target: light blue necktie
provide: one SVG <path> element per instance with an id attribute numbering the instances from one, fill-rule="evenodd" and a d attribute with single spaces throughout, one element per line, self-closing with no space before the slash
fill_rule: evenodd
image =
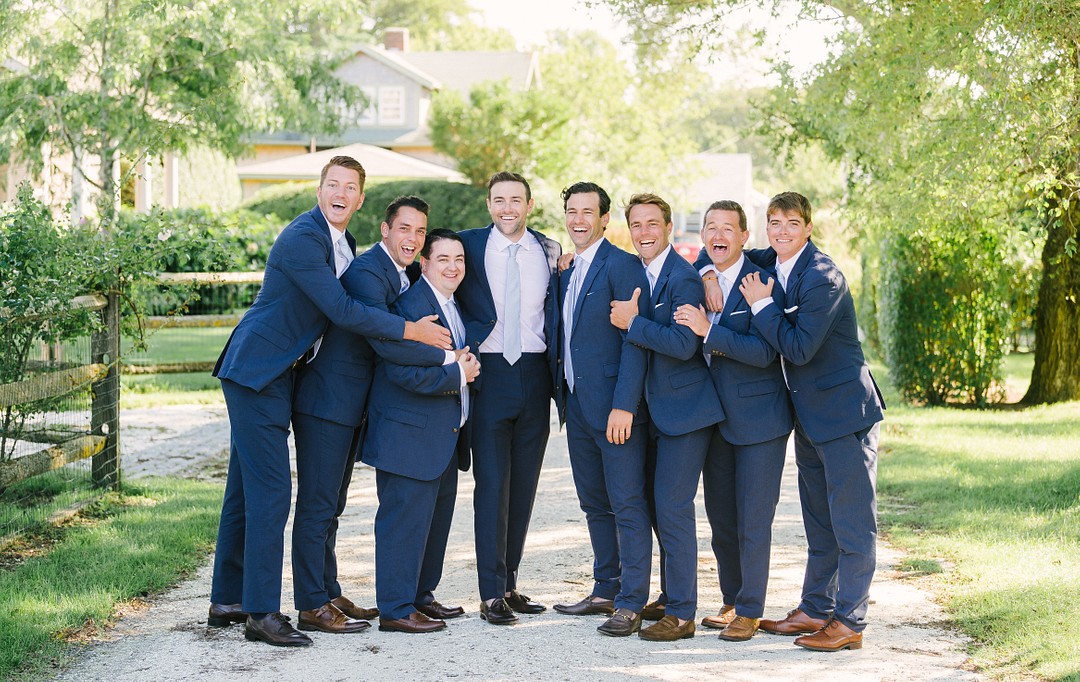
<path id="1" fill-rule="evenodd" d="M 464 341 L 465 333 L 461 316 L 455 300 L 451 300 L 446 303 L 444 310 L 450 326 L 455 350 L 464 348 Z M 468 384 L 460 390 L 461 398 L 461 420 L 460 425 L 463 426 L 468 417 L 469 409 L 469 393 Z"/>
<path id="2" fill-rule="evenodd" d="M 336 275 L 339 279 L 353 259 L 353 255 L 350 251 L 346 237 L 342 236 L 336 241 L 335 248 L 335 257 Z"/>
<path id="3" fill-rule="evenodd" d="M 579 256 L 576 261 L 568 287 L 566 306 L 567 315 L 565 321 L 565 330 L 564 375 L 571 393 L 574 389 L 574 378 L 572 356 L 570 344 L 572 336 L 574 315 L 576 310 L 576 305 L 585 273 L 590 263 Z"/>
<path id="4" fill-rule="evenodd" d="M 504 326 L 503 355 L 508 364 L 514 365 L 521 356 L 521 281 L 519 265 L 516 259 L 520 244 L 511 244 L 508 249 L 504 311 Z"/>
<path id="5" fill-rule="evenodd" d="M 408 277 L 405 270 L 399 270 L 399 277 L 400 283 L 399 294 L 403 293 L 409 288 L 410 284 Z"/>

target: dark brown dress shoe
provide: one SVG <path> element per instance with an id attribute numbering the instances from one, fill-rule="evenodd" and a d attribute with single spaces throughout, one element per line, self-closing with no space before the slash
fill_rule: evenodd
<path id="1" fill-rule="evenodd" d="M 384 618 L 380 618 L 379 623 L 379 631 L 393 631 L 409 633 L 426 633 L 438 631 L 444 629 L 446 625 L 445 621 L 432 619 L 420 612 L 413 612 L 409 616 L 394 620 Z"/>
<path id="2" fill-rule="evenodd" d="M 690 620 L 679 626 L 679 619 L 672 615 L 665 615 L 661 620 L 646 628 L 640 630 L 639 635 L 641 639 L 652 641 L 675 641 L 681 639 L 694 637 L 696 628 L 694 620 Z"/>
<path id="3" fill-rule="evenodd" d="M 272 612 L 258 619 L 248 615 L 245 627 L 245 638 L 250 641 L 261 641 L 274 646 L 291 647 L 302 647 L 311 645 L 312 641 L 308 636 L 295 629 L 284 615 L 279 612 Z"/>
<path id="4" fill-rule="evenodd" d="M 657 600 L 646 605 L 642 612 L 642 619 L 646 621 L 660 621 L 666 614 L 666 605 Z"/>
<path id="5" fill-rule="evenodd" d="M 558 612 L 567 615 L 572 615 L 576 616 L 602 614 L 607 615 L 611 615 L 615 613 L 614 602 L 610 600 L 601 600 L 595 596 L 590 596 L 574 604 L 558 604 L 554 605 L 554 609 Z"/>
<path id="6" fill-rule="evenodd" d="M 547 607 L 537 602 L 533 601 L 527 596 L 520 593 L 516 590 L 512 590 L 510 595 L 505 597 L 505 601 L 512 611 L 523 614 L 538 614 L 546 611 Z"/>
<path id="7" fill-rule="evenodd" d="M 839 620 L 833 618 L 828 620 L 826 625 L 816 632 L 796 638 L 793 644 L 810 650 L 826 652 L 833 652 L 845 649 L 862 649 L 862 633 L 853 630 Z"/>
<path id="8" fill-rule="evenodd" d="M 350 600 L 343 596 L 339 596 L 332 599 L 330 602 L 347 616 L 354 619 L 361 620 L 372 620 L 380 616 L 378 608 L 366 608 L 357 606 Z"/>
<path id="9" fill-rule="evenodd" d="M 746 641 L 752 638 L 756 633 L 759 628 L 759 619 L 740 616 L 736 616 L 732 621 L 719 635 L 720 639 L 728 641 Z"/>
<path id="10" fill-rule="evenodd" d="M 734 605 L 724 604 L 716 616 L 707 616 L 702 619 L 701 625 L 710 628 L 723 630 L 733 621 L 736 615 Z"/>
<path id="11" fill-rule="evenodd" d="M 225 627 L 233 624 L 246 622 L 248 614 L 242 610 L 241 604 L 223 604 L 211 603 L 208 616 L 207 623 L 208 627 Z"/>
<path id="12" fill-rule="evenodd" d="M 784 619 L 778 621 L 762 619 L 759 626 L 761 630 L 772 634 L 785 635 L 795 635 L 816 632 L 826 625 L 827 620 L 812 618 L 797 608 L 790 611 Z"/>
<path id="13" fill-rule="evenodd" d="M 464 608 L 460 606 L 447 607 L 437 601 L 433 601 L 428 604 L 413 604 L 417 611 L 431 618 L 444 620 L 458 617 L 464 614 Z"/>
<path id="14" fill-rule="evenodd" d="M 517 618 L 505 600 L 505 599 L 494 599 L 490 607 L 482 601 L 480 607 L 480 612 L 481 618 L 492 624 L 499 625 L 509 625 L 517 622 Z"/>
<path id="15" fill-rule="evenodd" d="M 603 624 L 596 629 L 601 633 L 608 636 L 621 637 L 629 636 L 640 630 L 642 622 L 641 614 L 636 614 L 629 609 L 621 608 Z"/>
<path id="16" fill-rule="evenodd" d="M 336 634 L 345 634 L 362 632 L 370 627 L 370 623 L 364 620 L 353 619 L 347 616 L 330 601 L 317 609 L 299 611 L 298 629 L 308 631 L 318 631 Z"/>

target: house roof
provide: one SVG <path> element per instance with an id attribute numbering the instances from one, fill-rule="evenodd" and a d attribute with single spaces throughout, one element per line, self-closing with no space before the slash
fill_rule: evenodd
<path id="1" fill-rule="evenodd" d="M 311 153 L 286 157 L 240 167 L 238 173 L 240 180 L 289 181 L 319 179 L 322 169 L 332 157 L 340 155 L 352 156 L 362 163 L 368 177 L 417 178 L 442 179 L 453 182 L 464 182 L 465 178 L 458 171 L 398 153 L 370 145 L 358 143 Z"/>
<path id="2" fill-rule="evenodd" d="M 404 58 L 411 53 L 391 52 L 377 46 L 361 44 L 354 49 L 354 56 L 364 55 L 381 63 L 390 68 L 399 72 L 417 82 L 422 86 L 433 90 L 441 87 L 441 83 L 431 75 Z"/>
<path id="3" fill-rule="evenodd" d="M 533 52 L 507 52 L 447 51 L 443 52 L 414 52 L 394 53 L 398 58 L 407 62 L 422 72 L 430 75 L 445 87 L 454 89 L 466 96 L 474 85 L 481 82 L 508 80 L 512 90 L 524 90 L 534 86 L 539 79 L 538 62 Z"/>

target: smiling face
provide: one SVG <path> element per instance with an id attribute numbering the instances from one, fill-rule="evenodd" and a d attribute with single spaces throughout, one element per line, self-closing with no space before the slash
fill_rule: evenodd
<path id="1" fill-rule="evenodd" d="M 517 242 L 525 232 L 527 217 L 533 207 L 533 201 L 527 198 L 526 186 L 519 182 L 511 181 L 496 182 L 490 187 L 487 202 L 487 206 L 493 222 L 496 228 L 511 241 Z"/>
<path id="2" fill-rule="evenodd" d="M 406 267 L 412 263 L 423 247 L 427 228 L 427 216 L 422 212 L 409 206 L 400 206 L 390 224 L 383 222 L 381 226 L 382 240 L 392 258 L 399 266 Z"/>
<path id="3" fill-rule="evenodd" d="M 767 232 L 770 244 L 776 253 L 778 261 L 782 263 L 794 256 L 808 241 L 812 232 L 812 223 L 807 223 L 798 211 L 792 210 L 787 211 L 775 210 L 768 215 Z"/>
<path id="4" fill-rule="evenodd" d="M 565 223 L 568 234 L 575 247 L 577 253 L 582 253 L 602 237 L 610 218 L 610 213 L 600 214 L 600 198 L 597 192 L 582 192 L 570 195 L 566 200 L 565 213 Z"/>
<path id="5" fill-rule="evenodd" d="M 448 298 L 456 291 L 465 274 L 465 259 L 463 246 L 460 241 L 452 239 L 439 239 L 430 245 L 430 252 L 428 257 L 421 257 L 421 268 L 428 281 L 442 294 Z"/>
<path id="6" fill-rule="evenodd" d="M 344 231 L 352 216 L 362 205 L 364 198 L 360 176 L 356 170 L 338 166 L 332 166 L 327 169 L 325 177 L 317 189 L 318 205 L 329 225 L 340 231 Z"/>
<path id="7" fill-rule="evenodd" d="M 628 216 L 630 235 L 635 248 L 647 266 L 669 245 L 672 223 L 665 221 L 663 213 L 660 207 L 654 204 L 639 204 L 631 207 Z"/>
<path id="8" fill-rule="evenodd" d="M 711 209 L 706 215 L 705 222 L 701 233 L 701 237 L 707 253 L 718 271 L 722 272 L 737 262 L 749 237 L 749 232 L 741 229 L 739 215 L 737 211 L 721 209 Z"/>

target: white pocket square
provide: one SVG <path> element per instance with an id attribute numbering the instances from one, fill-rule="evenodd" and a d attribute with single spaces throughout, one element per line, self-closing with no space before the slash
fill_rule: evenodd
<path id="1" fill-rule="evenodd" d="M 745 314 L 749 311 L 745 310 L 737 310 L 739 311 L 734 311 L 730 313 L 730 316 L 733 317 L 737 315 Z"/>
<path id="2" fill-rule="evenodd" d="M 793 312 L 797 310 L 798 310 L 799 306 L 797 305 L 792 307 L 784 309 L 785 314 Z"/>
<path id="3" fill-rule="evenodd" d="M 659 307 L 665 304 L 661 302 L 654 305 L 654 309 Z"/>

